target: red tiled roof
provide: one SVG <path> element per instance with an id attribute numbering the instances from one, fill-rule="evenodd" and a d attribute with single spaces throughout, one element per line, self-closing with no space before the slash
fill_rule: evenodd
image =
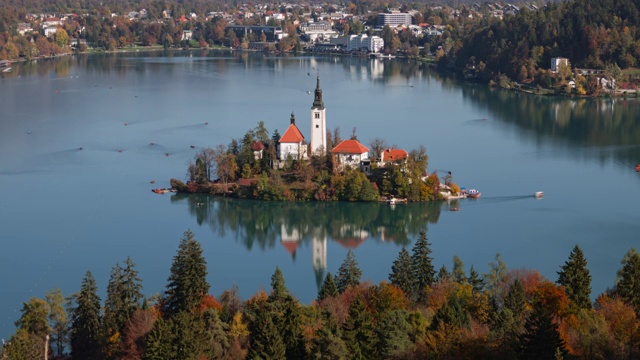
<path id="1" fill-rule="evenodd" d="M 360 143 L 356 140 L 344 140 L 332 150 L 331 153 L 359 154 L 362 154 L 369 151 L 369 149 Z"/>
<path id="2" fill-rule="evenodd" d="M 264 145 L 261 141 L 256 141 L 252 146 L 253 151 L 259 151 L 263 150 L 265 146 Z"/>
<path id="3" fill-rule="evenodd" d="M 384 149 L 381 155 L 381 161 L 385 162 L 386 161 L 395 161 L 404 159 L 408 157 L 408 153 L 405 150 L 401 149 Z"/>
<path id="4" fill-rule="evenodd" d="M 304 137 L 300 131 L 295 124 L 290 124 L 290 125 L 286 131 L 281 137 L 279 141 L 281 143 L 299 143 L 303 141 Z"/>
<path id="5" fill-rule="evenodd" d="M 298 242 L 296 241 L 281 241 L 282 245 L 286 248 L 288 252 L 292 255 L 296 252 L 298 244 Z"/>

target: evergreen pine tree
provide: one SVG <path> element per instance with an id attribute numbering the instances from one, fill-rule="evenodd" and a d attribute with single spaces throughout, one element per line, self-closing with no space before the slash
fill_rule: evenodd
<path id="1" fill-rule="evenodd" d="M 114 339 L 108 341 L 105 350 L 105 357 L 108 359 L 115 359 L 117 356 L 117 352 L 120 342 L 120 336 L 113 336 L 118 333 L 125 324 L 128 319 L 124 318 L 122 300 L 122 269 L 118 263 L 112 269 L 109 281 L 107 287 L 107 297 L 105 301 L 103 322 L 104 332 L 105 336 L 109 339 Z"/>
<path id="2" fill-rule="evenodd" d="M 458 256 L 454 256 L 453 261 L 452 275 L 456 282 L 460 283 L 461 284 L 468 283 L 468 282 L 464 268 L 464 265 L 462 261 Z"/>
<path id="3" fill-rule="evenodd" d="M 468 283 L 472 285 L 474 293 L 475 292 L 479 292 L 483 291 L 484 287 L 484 281 L 475 270 L 473 266 L 473 264 L 470 269 L 468 281 Z"/>
<path id="4" fill-rule="evenodd" d="M 209 359 L 221 359 L 226 352 L 230 347 L 229 335 L 227 331 L 229 326 L 220 319 L 218 311 L 214 309 L 209 309 L 202 314 L 205 332 L 204 343 L 207 344 L 207 354 Z"/>
<path id="5" fill-rule="evenodd" d="M 176 354 L 174 344 L 175 337 L 171 328 L 171 322 L 163 319 L 164 318 L 158 318 L 154 324 L 152 330 L 144 337 L 144 349 L 143 360 L 171 360 L 176 359 Z"/>
<path id="6" fill-rule="evenodd" d="M 412 272 L 414 294 L 413 295 L 414 299 L 421 302 L 425 300 L 426 295 L 425 291 L 427 287 L 432 285 L 434 281 L 435 271 L 432 262 L 433 259 L 429 256 L 431 252 L 430 244 L 427 240 L 426 233 L 422 231 L 412 250 Z"/>
<path id="7" fill-rule="evenodd" d="M 447 280 L 450 278 L 450 274 L 447 269 L 445 265 L 441 265 L 443 266 L 440 268 L 436 277 L 436 281 L 438 282 L 442 282 Z"/>
<path id="8" fill-rule="evenodd" d="M 194 359 L 209 358 L 208 354 L 209 346 L 207 333 L 202 315 L 202 313 L 193 311 L 192 312 L 182 311 L 172 316 L 170 320 L 173 339 L 173 344 L 175 351 L 175 359 Z"/>
<path id="9" fill-rule="evenodd" d="M 524 314 L 526 307 L 526 296 L 524 288 L 521 282 L 517 278 L 510 287 L 506 296 L 504 300 L 504 307 L 508 309 L 513 313 L 516 318 L 521 318 Z"/>
<path id="10" fill-rule="evenodd" d="M 286 348 L 283 342 L 281 335 L 272 320 L 272 314 L 264 308 L 258 311 L 256 319 L 250 325 L 251 339 L 250 347 L 247 359 L 265 359 L 282 360 L 286 359 Z"/>
<path id="11" fill-rule="evenodd" d="M 569 258 L 558 273 L 558 279 L 557 283 L 565 288 L 568 298 L 580 308 L 591 309 L 591 304 L 590 296 L 591 294 L 591 276 L 587 266 L 587 262 L 582 251 L 578 245 L 576 245 L 569 256 Z"/>
<path id="12" fill-rule="evenodd" d="M 286 348 L 285 353 L 287 359 L 302 359 L 306 357 L 306 353 L 305 349 L 304 340 L 302 334 L 301 315 L 301 308 L 297 300 L 295 300 L 292 296 L 288 296 L 285 300 L 283 306 L 283 311 L 282 316 L 279 322 L 279 332 L 282 336 L 283 342 Z"/>
<path id="13" fill-rule="evenodd" d="M 272 315 L 272 321 L 281 337 L 285 348 L 286 358 L 291 359 L 304 357 L 304 348 L 300 323 L 301 313 L 298 301 L 293 298 L 286 287 L 284 277 L 278 266 L 271 278 L 272 291 L 267 300 L 269 310 Z"/>
<path id="14" fill-rule="evenodd" d="M 622 261 L 622 267 L 618 272 L 618 277 L 615 292 L 624 302 L 633 306 L 637 314 L 640 314 L 640 256 L 633 247 L 625 255 Z"/>
<path id="15" fill-rule="evenodd" d="M 348 358 L 349 352 L 345 343 L 342 338 L 342 334 L 338 326 L 330 313 L 325 310 L 322 315 L 324 319 L 324 324 L 316 333 L 316 337 L 313 339 L 311 349 L 311 359 L 326 360 L 340 360 Z"/>
<path id="16" fill-rule="evenodd" d="M 285 299 L 289 295 L 289 291 L 286 287 L 284 277 L 278 266 L 275 271 L 271 278 L 271 282 L 272 290 L 271 294 L 269 296 L 269 301 L 273 302 L 274 301 L 281 301 Z"/>
<path id="17" fill-rule="evenodd" d="M 144 297 L 142 293 L 142 281 L 139 277 L 138 272 L 135 268 L 135 264 L 131 258 L 129 256 L 124 262 L 123 274 L 122 275 L 123 290 L 122 299 L 123 311 L 126 316 L 122 317 L 127 319 L 120 329 L 122 330 L 135 311 L 141 308 L 141 304 L 143 301 Z"/>
<path id="18" fill-rule="evenodd" d="M 350 358 L 355 360 L 375 358 L 375 350 L 377 339 L 372 316 L 366 310 L 365 304 L 361 296 L 359 295 L 351 304 L 349 308 L 349 316 L 344 326 L 343 338 L 349 349 L 351 354 Z"/>
<path id="19" fill-rule="evenodd" d="M 72 320 L 70 341 L 71 347 L 71 352 L 73 359 L 85 360 L 98 359 L 101 352 L 100 343 L 101 326 L 100 307 L 100 299 L 97 293 L 97 287 L 95 279 L 89 270 L 83 279 L 80 291 L 76 296 L 74 300 L 76 305 L 72 311 Z"/>
<path id="20" fill-rule="evenodd" d="M 447 303 L 437 311 L 433 318 L 430 326 L 432 330 L 437 330 L 442 323 L 456 328 L 466 327 L 469 323 L 469 314 L 462 299 L 455 296 L 450 296 Z"/>
<path id="21" fill-rule="evenodd" d="M 392 284 L 397 287 L 404 291 L 407 296 L 411 296 L 413 294 L 412 267 L 412 262 L 411 257 L 408 251 L 403 247 L 399 254 L 397 259 L 393 263 L 392 267 L 392 271 L 389 275 L 389 279 Z"/>
<path id="22" fill-rule="evenodd" d="M 338 291 L 334 281 L 333 277 L 330 272 L 328 272 L 322 285 L 318 293 L 317 300 L 318 302 L 328 297 L 333 297 L 338 295 Z"/>
<path id="23" fill-rule="evenodd" d="M 178 252 L 173 261 L 165 295 L 164 314 L 169 317 L 182 311 L 191 311 L 200 304 L 203 298 L 208 292 L 210 286 L 206 279 L 207 274 L 206 261 L 202 255 L 202 249 L 200 245 L 194 238 L 194 234 L 188 229 L 184 234 L 179 246 Z"/>
<path id="24" fill-rule="evenodd" d="M 362 271 L 358 268 L 358 264 L 352 251 L 349 250 L 345 259 L 339 268 L 338 273 L 336 276 L 335 281 L 338 292 L 341 293 L 345 291 L 349 286 L 355 286 L 359 285 L 362 274 Z"/>
<path id="25" fill-rule="evenodd" d="M 563 356 L 566 355 L 565 343 L 560 336 L 558 330 L 558 325 L 553 322 L 552 314 L 540 303 L 536 303 L 532 312 L 525 324 L 525 331 L 519 336 L 521 358 L 526 359 L 554 359 L 559 349 Z"/>
<path id="26" fill-rule="evenodd" d="M 384 315 L 384 316 L 376 328 L 378 339 L 377 347 L 380 358 L 388 359 L 391 358 L 399 358 L 414 346 L 409 335 L 412 331 L 411 326 L 407 320 L 409 313 L 405 310 L 392 310 Z"/>
<path id="27" fill-rule="evenodd" d="M 311 353 L 311 359 L 324 360 L 341 360 L 349 358 L 349 352 L 345 343 L 340 336 L 333 333 L 325 326 L 318 330 L 315 337 L 312 342 Z"/>

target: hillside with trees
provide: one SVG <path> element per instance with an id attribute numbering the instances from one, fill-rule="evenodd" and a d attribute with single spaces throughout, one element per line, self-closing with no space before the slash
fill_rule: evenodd
<path id="1" fill-rule="evenodd" d="M 591 276 L 586 258 L 580 247 L 575 246 L 559 270 L 555 283 L 534 270 L 509 268 L 498 253 L 489 266 L 489 272 L 481 275 L 472 266 L 467 270 L 462 260 L 455 255 L 450 267 L 435 268 L 431 244 L 423 231 L 409 250 L 402 248 L 390 267 L 389 280 L 374 285 L 364 280 L 355 255 L 350 249 L 335 275 L 327 273 L 314 301 L 307 305 L 301 303 L 287 287 L 284 273 L 278 268 L 272 273 L 270 292 L 260 291 L 245 301 L 239 297 L 237 288 L 228 289 L 213 297 L 202 247 L 191 231 L 185 231 L 174 257 L 164 293 L 145 298 L 135 265 L 130 258 L 112 268 L 104 301 L 98 296 L 98 284 L 89 270 L 84 277 L 79 291 L 68 298 L 69 306 L 65 311 L 65 298 L 58 289 L 48 292 L 45 299 L 33 297 L 23 304 L 15 333 L 0 350 L 0 358 L 9 360 L 43 358 L 47 350 L 51 359 L 408 359 L 633 359 L 640 357 L 640 293 L 637 282 L 640 272 L 640 255 L 632 248 L 623 258 L 613 288 L 591 300 Z"/>
<path id="2" fill-rule="evenodd" d="M 598 2 L 583 0 L 574 0 L 560 3 L 550 3 L 535 12 L 523 7 L 517 15 L 506 17 L 502 20 L 491 18 L 486 18 L 475 24 L 473 30 L 463 35 L 461 46 L 453 55 L 458 66 L 465 67 L 476 65 L 478 71 L 477 75 L 483 79 L 494 79 L 500 74 L 504 74 L 513 80 L 550 87 L 572 77 L 571 67 L 606 70 L 607 76 L 614 78 L 620 82 L 625 80 L 620 70 L 637 66 L 637 59 L 640 55 L 640 43 L 638 3 L 630 0 L 617 0 Z M 549 72 L 550 62 L 553 57 L 569 58 L 570 63 L 568 71 L 555 73 Z M 587 93 L 595 93 L 591 79 L 575 79 Z M 636 81 L 635 76 L 628 80 Z"/>

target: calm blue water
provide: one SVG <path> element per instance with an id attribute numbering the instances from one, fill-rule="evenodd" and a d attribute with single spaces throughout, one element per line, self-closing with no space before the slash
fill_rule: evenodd
<path id="1" fill-rule="evenodd" d="M 0 300 L 0 337 L 7 338 L 13 332 L 22 302 L 58 286 L 66 296 L 78 290 L 84 273 L 90 269 L 96 277 L 103 297 L 112 266 L 130 256 L 136 262 L 147 295 L 163 292 L 173 256 L 183 232 L 192 228 L 207 257 L 211 292 L 216 295 L 236 284 L 245 299 L 261 289 L 269 290 L 270 277 L 277 265 L 282 269 L 289 288 L 306 304 L 317 294 L 317 280 L 327 271 L 336 272 L 348 249 L 353 248 L 366 278 L 374 282 L 385 280 L 402 245 L 410 248 L 420 230 L 427 230 L 436 266 L 450 265 L 454 254 L 483 273 L 499 251 L 509 268 L 535 268 L 552 280 L 575 244 L 581 245 L 589 262 L 594 296 L 613 285 L 620 260 L 630 247 L 637 246 L 640 229 L 640 175 L 632 169 L 640 160 L 640 104 L 635 100 L 550 99 L 498 91 L 445 79 L 416 64 L 352 58 L 268 57 L 259 54 L 189 53 L 143 53 L 71 57 L 14 66 L 13 72 L 0 74 L 0 186 L 4 190 L 0 204 L 0 272 L 3 276 Z M 344 138 L 355 128 L 358 139 L 366 145 L 377 136 L 408 150 L 424 144 L 430 157 L 429 171 L 451 171 L 458 185 L 480 189 L 482 199 L 458 202 L 459 212 L 450 212 L 448 204 L 412 204 L 393 208 L 377 204 L 280 204 L 152 194 L 151 187 L 167 186 L 171 177 L 185 179 L 187 162 L 199 148 L 227 144 L 263 120 L 269 130 L 285 131 L 292 110 L 303 133 L 308 136 L 310 110 L 316 73 L 320 73 L 329 129 L 339 126 Z M 534 191 L 545 191 L 545 199 L 532 199 Z"/>

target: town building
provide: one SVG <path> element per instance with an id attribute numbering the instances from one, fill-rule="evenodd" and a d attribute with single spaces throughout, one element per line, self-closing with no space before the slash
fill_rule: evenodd
<path id="1" fill-rule="evenodd" d="M 43 32 L 46 37 L 49 37 L 56 33 L 58 29 L 58 27 L 54 26 L 50 26 L 44 28 Z"/>
<path id="2" fill-rule="evenodd" d="M 381 37 L 377 36 L 372 36 L 370 37 L 365 34 L 359 35 L 351 35 L 348 37 L 343 37 L 333 38 L 329 40 L 332 45 L 340 46 L 349 51 L 361 51 L 363 50 L 374 53 L 380 52 L 384 47 L 384 41 Z"/>
<path id="3" fill-rule="evenodd" d="M 569 66 L 569 60 L 566 58 L 556 57 L 558 58 L 552 58 L 551 61 L 551 71 L 555 73 L 558 71 L 561 66 Z"/>
<path id="4" fill-rule="evenodd" d="M 412 24 L 413 18 L 411 14 L 407 13 L 402 13 L 398 11 L 394 11 L 390 13 L 382 13 L 378 14 L 376 25 L 377 28 L 382 28 L 387 25 L 393 28 L 400 26 L 398 25 L 403 25 L 408 26 Z"/>
<path id="5" fill-rule="evenodd" d="M 338 33 L 334 30 L 332 30 L 332 26 L 330 22 L 326 21 L 319 21 L 321 22 L 309 23 L 300 26 L 300 32 L 307 37 L 309 41 L 316 42 L 318 39 L 323 40 L 329 39 L 338 35 Z"/>
<path id="6" fill-rule="evenodd" d="M 278 26 L 257 26 L 235 25 L 230 25 L 225 28 L 225 33 L 229 30 L 233 31 L 238 39 L 242 39 L 246 37 L 251 33 L 255 34 L 256 38 L 259 38 L 262 33 L 264 33 L 267 41 L 277 41 L 283 38 L 288 36 L 288 34 L 282 30 L 282 28 Z"/>
<path id="7" fill-rule="evenodd" d="M 325 155 L 327 150 L 326 131 L 326 111 L 322 97 L 322 90 L 320 87 L 320 80 L 318 75 L 316 88 L 314 94 L 314 101 L 311 108 L 311 132 L 310 151 L 312 155 Z"/>

